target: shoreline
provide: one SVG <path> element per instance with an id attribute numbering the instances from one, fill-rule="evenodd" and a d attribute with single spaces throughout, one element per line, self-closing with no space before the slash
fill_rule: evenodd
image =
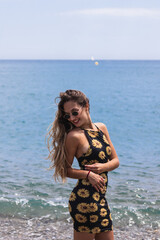
<path id="1" fill-rule="evenodd" d="M 42 239 L 49 240 L 53 239 L 58 240 L 72 240 L 73 238 L 73 224 L 66 221 L 52 221 L 48 218 L 38 219 L 39 218 L 29 219 L 22 219 L 6 217 L 0 217 L 0 240 L 2 239 L 9 240 L 15 239 L 20 240 L 30 240 L 34 239 L 38 240 Z M 134 225 L 132 226 L 128 226 L 120 228 L 114 228 L 114 232 L 115 240 L 119 240 L 123 239 L 132 240 L 132 239 L 139 240 L 159 240 L 160 238 L 160 230 L 158 229 L 153 230 L 153 229 L 144 226 L 143 228 Z"/>

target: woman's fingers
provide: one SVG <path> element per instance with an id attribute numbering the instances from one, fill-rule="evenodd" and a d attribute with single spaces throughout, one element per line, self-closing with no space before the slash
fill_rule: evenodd
<path id="1" fill-rule="evenodd" d="M 100 189 L 95 185 L 92 186 L 96 189 L 96 191 L 100 192 L 99 191 Z"/>
<path id="2" fill-rule="evenodd" d="M 103 189 L 105 185 L 104 181 L 105 180 L 101 177 L 99 181 L 100 182 L 96 182 L 98 183 L 92 186 L 99 192 L 99 190 Z"/>
<path id="3" fill-rule="evenodd" d="M 101 171 L 101 165 L 103 164 L 97 163 L 89 165 L 85 165 L 85 170 L 89 170 L 95 172 L 96 173 L 100 173 Z"/>
<path id="4" fill-rule="evenodd" d="M 94 188 L 99 192 L 101 190 L 103 190 L 104 186 L 103 185 L 99 186 L 101 185 L 93 185 Z"/>
<path id="5" fill-rule="evenodd" d="M 93 173 L 98 173 L 98 171 L 97 167 L 91 166 L 85 166 L 85 170 L 95 172 Z"/>
<path id="6" fill-rule="evenodd" d="M 88 170 L 93 170 L 94 168 L 94 166 L 90 165 L 85 165 L 85 169 Z"/>

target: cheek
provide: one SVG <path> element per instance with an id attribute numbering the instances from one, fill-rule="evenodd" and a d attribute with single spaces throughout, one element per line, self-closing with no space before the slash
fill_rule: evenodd
<path id="1" fill-rule="evenodd" d="M 88 115 L 84 112 L 80 117 L 80 118 L 87 119 L 88 117 Z"/>

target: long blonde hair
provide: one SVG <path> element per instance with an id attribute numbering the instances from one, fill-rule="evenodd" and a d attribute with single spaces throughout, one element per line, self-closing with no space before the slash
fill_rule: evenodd
<path id="1" fill-rule="evenodd" d="M 85 94 L 80 91 L 76 90 L 66 90 L 65 92 L 61 92 L 58 98 L 60 99 L 59 103 L 58 104 L 58 110 L 57 110 L 54 122 L 49 126 L 49 130 L 47 136 L 47 144 L 49 152 L 48 159 L 52 160 L 51 161 L 51 165 L 49 169 L 55 169 L 55 171 L 53 175 L 56 181 L 57 180 L 61 177 L 63 182 L 65 182 L 67 175 L 67 166 L 68 166 L 67 162 L 67 158 L 65 148 L 65 143 L 66 137 L 68 132 L 72 130 L 75 126 L 70 122 L 64 118 L 64 113 L 65 115 L 64 108 L 64 103 L 68 102 L 69 101 L 74 101 L 81 106 L 85 107 L 87 103 L 89 107 L 89 100 L 85 95 Z"/>

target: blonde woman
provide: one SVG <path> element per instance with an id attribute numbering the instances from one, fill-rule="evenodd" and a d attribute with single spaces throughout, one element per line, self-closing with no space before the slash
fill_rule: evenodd
<path id="1" fill-rule="evenodd" d="M 119 161 L 115 150 L 108 133 L 106 126 L 102 123 L 93 123 L 90 116 L 89 109 L 89 100 L 81 91 L 75 90 L 68 90 L 65 92 L 60 93 L 58 108 L 55 119 L 49 132 L 48 144 L 49 152 L 50 150 L 49 157 L 52 163 L 51 168 L 55 168 L 54 176 L 57 180 L 60 176 L 64 182 L 66 177 L 78 179 L 78 181 L 71 193 L 69 200 L 69 211 L 74 223 L 74 240 L 114 240 L 112 221 L 109 207 L 105 196 L 107 188 L 108 178 L 107 173 L 113 170 L 119 166 Z M 79 163 L 80 169 L 76 169 L 72 167 L 74 157 L 76 157 Z"/>

